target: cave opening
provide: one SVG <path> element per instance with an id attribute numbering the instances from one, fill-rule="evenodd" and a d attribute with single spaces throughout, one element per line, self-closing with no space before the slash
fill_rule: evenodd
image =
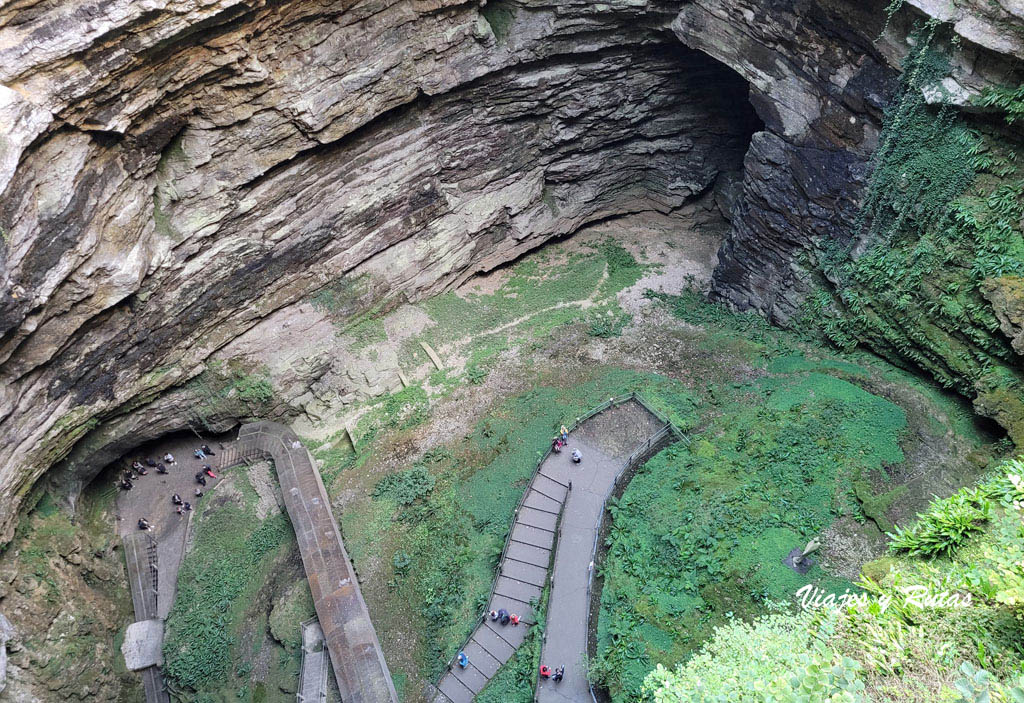
<path id="1" fill-rule="evenodd" d="M 572 544 L 601 544 L 587 632 L 594 684 L 614 701 L 635 700 L 653 665 L 684 662 L 721 627 L 774 607 L 803 584 L 782 558 L 819 537 L 824 545 L 809 579 L 839 589 L 852 585 L 865 564 L 885 560 L 886 532 L 978 476 L 1008 445 L 960 399 L 872 357 L 844 353 L 706 299 L 721 248 L 745 212 L 744 173 L 752 142 L 764 128 L 742 75 L 663 29 L 628 25 L 628 15 L 582 23 L 508 62 L 418 87 L 380 104 L 365 103 L 333 125 L 296 100 L 267 163 L 239 165 L 231 150 L 262 137 L 267 112 L 245 116 L 245 138 L 218 143 L 234 126 L 186 124 L 159 158 L 153 225 L 161 245 L 184 252 L 157 283 L 130 300 L 143 325 L 159 318 L 161 349 L 183 329 L 196 364 L 147 369 L 146 399 L 79 435 L 73 459 L 51 474 L 49 485 L 67 488 L 90 478 L 82 542 L 45 496 L 6 557 L 25 578 L 1 595 L 3 607 L 23 615 L 44 592 L 38 633 L 57 621 L 61 594 L 70 595 L 68 613 L 87 610 L 77 578 L 98 579 L 114 601 L 93 630 L 70 631 L 115 658 L 127 613 L 117 536 L 138 537 L 137 519 L 153 523 L 164 594 L 183 563 L 183 607 L 159 613 L 171 634 L 163 671 L 175 690 L 216 700 L 286 700 L 294 696 L 314 609 L 293 531 L 281 511 L 278 479 L 264 462 L 233 465 L 212 491 L 196 480 L 205 460 L 192 453 L 206 443 L 218 459 L 241 422 L 267 417 L 287 421 L 308 451 L 351 557 L 397 686 L 408 700 L 423 700 L 445 674 L 490 602 L 522 500 L 548 501 L 536 529 L 555 533 L 566 498 L 529 496 L 555 435 L 603 407 L 588 431 L 603 435 L 572 476 L 580 487 L 602 442 L 624 445 L 659 429 L 615 415 L 626 398 L 650 404 L 650 414 L 687 438 L 623 475 L 600 532 Z M 485 3 L 475 40 L 497 54 L 522 49 L 529 10 L 506 0 Z M 544 641 L 534 634 L 506 663 L 480 701 L 529 700 Z M 176 464 L 133 479 L 130 509 L 110 497 L 129 463 L 169 452 Z M 102 362 L 127 358 L 119 337 L 81 367 L 111 372 Z M 519 596 L 517 608 L 541 618 L 545 607 L 540 591 Z M 161 284 L 188 303 L 156 314 Z M 367 72 L 351 82 L 362 88 L 383 86 L 389 76 Z M 192 514 L 176 512 L 175 495 L 201 506 Z M 104 688 L 126 690 L 138 682 L 121 674 Z M 190 432 L 198 415 L 223 433 Z M 43 560 L 45 540 L 57 542 L 58 559 Z M 130 141 L 101 138 L 95 144 L 111 151 Z M 181 271 L 192 272 L 188 287 L 176 288 Z M 206 189 L 223 178 L 228 196 Z M 558 663 L 585 661 L 575 649 Z M 761 168 L 786 170 L 769 159 Z"/>

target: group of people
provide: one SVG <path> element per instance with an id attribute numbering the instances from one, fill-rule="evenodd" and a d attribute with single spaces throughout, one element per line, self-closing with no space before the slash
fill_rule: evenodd
<path id="1" fill-rule="evenodd" d="M 520 622 L 520 616 L 502 608 L 495 610 L 489 612 L 490 621 L 498 623 L 503 626 L 511 624 L 516 627 Z M 564 665 L 558 667 L 554 669 L 547 665 L 541 665 L 539 671 L 541 679 L 549 679 L 557 683 L 561 681 L 564 675 Z M 456 662 L 461 669 L 467 668 L 470 662 L 467 654 L 463 651 L 459 651 L 456 657 Z"/>
<path id="2" fill-rule="evenodd" d="M 496 610 L 490 610 L 489 615 L 491 622 L 497 622 L 503 626 L 510 624 L 514 626 L 519 624 L 520 616 L 509 612 L 503 608 Z M 549 665 L 543 664 L 539 668 L 540 679 L 549 679 L 557 683 L 561 681 L 564 676 L 565 667 L 562 665 L 552 669 Z M 552 451 L 559 454 L 568 443 L 569 429 L 562 424 L 558 435 L 553 438 L 552 445 Z M 456 657 L 456 662 L 460 668 L 465 669 L 470 663 L 468 655 L 463 651 L 459 651 Z M 579 464 L 582 460 L 582 454 L 579 449 L 573 449 L 571 457 L 573 462 Z"/>
<path id="3" fill-rule="evenodd" d="M 502 609 L 490 611 L 489 615 L 492 622 L 497 622 L 503 626 L 510 624 L 514 626 L 518 626 L 520 622 L 520 616 L 516 614 L 510 613 L 505 609 L 501 608 Z"/>
<path id="4" fill-rule="evenodd" d="M 192 507 L 190 503 L 182 500 L 182 498 L 177 494 L 172 495 L 172 502 L 176 507 L 176 511 L 179 516 L 183 515 L 184 512 L 191 511 Z M 197 488 L 197 493 L 201 494 Z"/>
<path id="5" fill-rule="evenodd" d="M 164 474 L 169 473 L 167 467 L 177 464 L 176 458 L 169 452 L 162 456 L 160 463 L 150 458 L 140 459 L 133 462 L 130 469 L 126 469 L 119 480 L 120 489 L 131 490 L 133 486 L 133 481 L 148 473 L 147 466 L 156 469 L 157 473 Z M 195 489 L 195 498 L 203 497 L 202 487 L 206 487 L 206 477 L 217 478 L 210 464 L 203 463 L 200 471 L 195 474 L 196 482 L 201 485 Z M 193 509 L 191 503 L 183 500 L 179 494 L 175 493 L 170 497 L 177 513 L 180 517 Z M 206 443 L 195 449 L 193 453 L 196 459 L 203 461 L 216 454 Z M 138 523 L 139 529 L 148 531 L 152 529 L 152 525 L 144 518 L 139 518 Z"/>
<path id="6" fill-rule="evenodd" d="M 568 436 L 569 432 L 566 426 L 562 424 L 559 434 L 553 439 L 552 446 L 552 451 L 559 454 L 568 443 Z M 571 456 L 573 462 L 579 464 L 582 460 L 582 454 L 578 448 L 573 450 Z"/>
<path id="7" fill-rule="evenodd" d="M 154 468 L 158 474 L 168 474 L 167 463 L 172 465 L 176 463 L 173 457 L 169 452 L 162 457 L 162 461 L 158 462 L 149 457 L 133 461 L 130 467 L 122 472 L 118 485 L 123 490 L 131 490 L 134 486 L 133 482 L 148 474 L 148 468 Z"/>
<path id="8" fill-rule="evenodd" d="M 550 666 L 542 664 L 539 668 L 539 674 L 542 679 L 549 679 L 557 683 L 561 681 L 564 676 L 564 664 L 552 670 Z"/>

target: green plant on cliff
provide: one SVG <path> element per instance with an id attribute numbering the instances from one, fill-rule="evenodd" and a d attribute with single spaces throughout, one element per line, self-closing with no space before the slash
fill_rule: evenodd
<path id="1" fill-rule="evenodd" d="M 996 108 L 1004 113 L 1006 122 L 1012 124 L 1024 119 L 1024 85 L 1012 87 L 1003 86 L 987 87 L 976 101 L 979 105 Z"/>
<path id="2" fill-rule="evenodd" d="M 806 302 L 807 320 L 814 320 L 826 337 L 844 349 L 863 343 L 895 361 L 920 367 L 941 383 L 979 401 L 979 406 L 998 418 L 1019 442 L 1024 436 L 1024 405 L 1019 401 L 1021 374 L 1008 339 L 1004 336 L 985 291 L 1003 291 L 1006 297 L 1014 295 L 1012 282 L 1024 274 L 1024 241 L 1020 224 L 1024 215 L 1024 167 L 1017 155 L 1020 140 L 980 123 L 973 127 L 951 107 L 929 105 L 924 95 L 942 98 L 941 80 L 948 74 L 948 63 L 934 45 L 942 26 L 932 21 L 917 32 L 915 45 L 905 62 L 900 96 L 888 111 L 859 220 L 858 245 L 844 248 L 826 242 L 820 262 L 830 284 Z M 989 98 L 990 104 L 1013 109 L 1012 90 Z"/>
<path id="3" fill-rule="evenodd" d="M 894 551 L 905 551 L 913 555 L 932 556 L 948 554 L 962 545 L 972 533 L 979 530 L 992 517 L 992 508 L 990 500 L 977 490 L 959 492 L 948 498 L 934 500 L 925 513 L 919 515 L 913 526 L 906 528 L 897 527 L 894 533 L 887 534 L 891 539 L 890 549 Z"/>
<path id="4" fill-rule="evenodd" d="M 227 362 L 213 361 L 209 363 L 207 370 L 191 381 L 188 386 L 199 399 L 193 406 L 194 421 L 202 427 L 209 428 L 212 422 L 219 416 L 227 414 L 260 416 L 261 412 L 274 398 L 274 389 L 268 372 L 264 367 L 253 371 L 244 369 L 236 360 Z"/>

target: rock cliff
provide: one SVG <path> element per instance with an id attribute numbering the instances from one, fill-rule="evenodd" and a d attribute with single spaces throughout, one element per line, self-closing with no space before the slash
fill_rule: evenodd
<path id="1" fill-rule="evenodd" d="M 691 197 L 744 171 L 713 295 L 783 322 L 790 320 L 810 285 L 801 255 L 824 240 L 848 240 L 887 98 L 893 92 L 910 22 L 944 3 L 908 2 L 882 33 L 886 17 L 882 2 L 673 0 L 489 0 L 375 0 L 338 2 L 259 0 L 78 0 L 72 3 L 15 0 L 0 7 L 0 491 L 0 538 L 8 539 L 18 506 L 37 479 L 59 461 L 63 476 L 85 481 L 109 459 L 141 440 L 188 426 L 202 397 L 193 381 L 213 360 L 230 361 L 234 339 L 272 351 L 281 347 L 273 333 L 297 303 L 340 280 L 351 283 L 350 314 L 437 292 L 594 220 L 650 208 L 670 213 Z M 1008 78 L 1021 51 L 1017 5 L 976 0 L 949 17 L 962 37 L 953 80 L 965 95 Z M 272 414 L 284 415 L 323 369 L 304 367 L 276 385 Z M 225 428 L 246 411 L 224 407 L 211 423 Z"/>

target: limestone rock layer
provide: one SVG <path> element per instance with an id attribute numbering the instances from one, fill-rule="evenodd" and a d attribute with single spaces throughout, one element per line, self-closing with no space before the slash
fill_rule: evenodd
<path id="1" fill-rule="evenodd" d="M 901 53 L 897 25 L 876 42 L 885 20 L 881 2 L 673 0 L 491 0 L 485 3 L 454 0 L 206 0 L 15 0 L 0 4 L 0 515 L 0 537 L 7 539 L 20 502 L 40 475 L 56 464 L 83 481 L 132 443 L 187 426 L 196 411 L 187 383 L 232 341 L 339 279 L 361 282 L 351 312 L 440 291 L 592 221 L 645 209 L 669 212 L 713 186 L 720 175 L 744 172 L 715 284 L 715 296 L 785 322 L 801 299 L 799 253 L 820 238 L 846 238 Z M 1015 9 L 1004 4 L 960 17 L 966 57 L 984 57 L 959 73 L 964 91 L 976 91 L 1021 53 L 1015 41 L 997 41 L 986 27 Z M 279 413 L 315 379 L 314 369 L 280 392 Z"/>

